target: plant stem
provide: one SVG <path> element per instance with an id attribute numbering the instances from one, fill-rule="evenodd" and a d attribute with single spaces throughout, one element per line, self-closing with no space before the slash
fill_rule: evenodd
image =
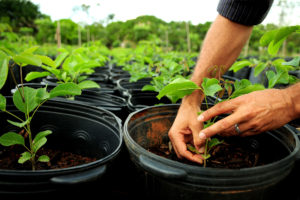
<path id="1" fill-rule="evenodd" d="M 204 164 L 203 166 L 205 169 L 206 165 L 206 162 L 207 158 L 206 160 L 207 156 L 207 152 L 208 144 L 208 139 L 206 139 L 205 144 L 204 158 L 205 156 L 204 160 Z"/>

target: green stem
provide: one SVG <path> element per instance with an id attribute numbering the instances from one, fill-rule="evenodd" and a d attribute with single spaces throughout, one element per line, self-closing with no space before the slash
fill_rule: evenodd
<path id="1" fill-rule="evenodd" d="M 205 169 L 206 165 L 206 161 L 207 159 L 206 160 L 207 156 L 208 149 L 207 151 L 208 145 L 208 140 L 207 138 L 205 142 L 205 145 L 204 158 L 205 156 L 204 161 L 204 166 L 203 166 Z"/>

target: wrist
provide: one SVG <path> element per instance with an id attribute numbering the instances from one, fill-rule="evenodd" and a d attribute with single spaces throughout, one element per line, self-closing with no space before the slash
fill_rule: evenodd
<path id="1" fill-rule="evenodd" d="M 282 90 L 283 94 L 286 96 L 288 103 L 289 101 L 289 106 L 292 120 L 298 118 L 300 118 L 300 83 L 297 84 L 292 86 L 291 86 L 286 89 Z"/>
<path id="2" fill-rule="evenodd" d="M 195 90 L 194 92 L 189 95 L 185 96 L 182 100 L 182 104 L 186 104 L 200 106 L 204 98 L 204 97 L 203 93 L 199 90 Z"/>

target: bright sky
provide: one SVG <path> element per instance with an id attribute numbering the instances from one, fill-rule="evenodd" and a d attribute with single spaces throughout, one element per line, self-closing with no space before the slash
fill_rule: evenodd
<path id="1" fill-rule="evenodd" d="M 217 11 L 216 10 L 219 0 L 30 0 L 39 6 L 41 12 L 50 16 L 52 20 L 56 20 L 66 18 L 70 18 L 76 22 L 82 22 L 91 23 L 96 21 L 105 20 L 109 14 L 114 14 L 114 21 L 124 21 L 135 18 L 142 15 L 153 15 L 167 22 L 174 21 L 189 21 L 194 24 L 204 23 L 208 21 L 213 21 L 217 15 Z M 286 25 L 293 25 L 300 24 L 300 0 L 292 0 L 293 2 L 297 2 L 299 6 L 290 10 L 286 10 L 288 14 L 286 18 Z M 279 0 L 274 0 L 273 5 L 268 15 L 262 24 L 273 23 L 278 24 L 281 8 L 276 5 Z M 73 12 L 75 6 L 79 7 L 83 4 L 90 5 L 89 15 L 81 11 Z"/>

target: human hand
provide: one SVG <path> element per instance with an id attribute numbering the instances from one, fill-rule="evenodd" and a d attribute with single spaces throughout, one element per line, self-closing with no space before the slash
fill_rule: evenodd
<path id="1" fill-rule="evenodd" d="M 268 89 L 266 90 L 258 91 L 243 95 L 234 99 L 219 103 L 202 113 L 198 118 L 198 122 L 204 122 L 218 115 L 226 113 L 233 113 L 228 116 L 218 121 L 209 127 L 203 130 L 199 133 L 200 143 L 204 144 L 206 138 L 212 137 L 213 135 L 218 134 L 228 136 L 233 135 L 248 136 L 258 134 L 263 132 L 281 127 L 293 119 L 293 103 L 285 91 L 286 90 L 274 89 Z M 237 124 L 241 133 L 239 135 L 235 130 L 234 125 Z"/>
<path id="2" fill-rule="evenodd" d="M 198 135 L 200 131 L 203 127 L 203 124 L 197 121 L 197 114 L 200 110 L 199 103 L 200 103 L 196 95 L 198 94 L 194 94 L 184 98 L 182 103 L 179 109 L 176 117 L 170 130 L 168 134 L 178 158 L 185 158 L 191 161 L 196 162 L 201 164 L 203 163 L 203 159 L 201 155 L 193 153 L 187 150 L 187 143 L 193 144 L 197 148 L 200 153 L 204 153 L 204 147 L 201 147 L 198 145 L 201 141 Z"/>

